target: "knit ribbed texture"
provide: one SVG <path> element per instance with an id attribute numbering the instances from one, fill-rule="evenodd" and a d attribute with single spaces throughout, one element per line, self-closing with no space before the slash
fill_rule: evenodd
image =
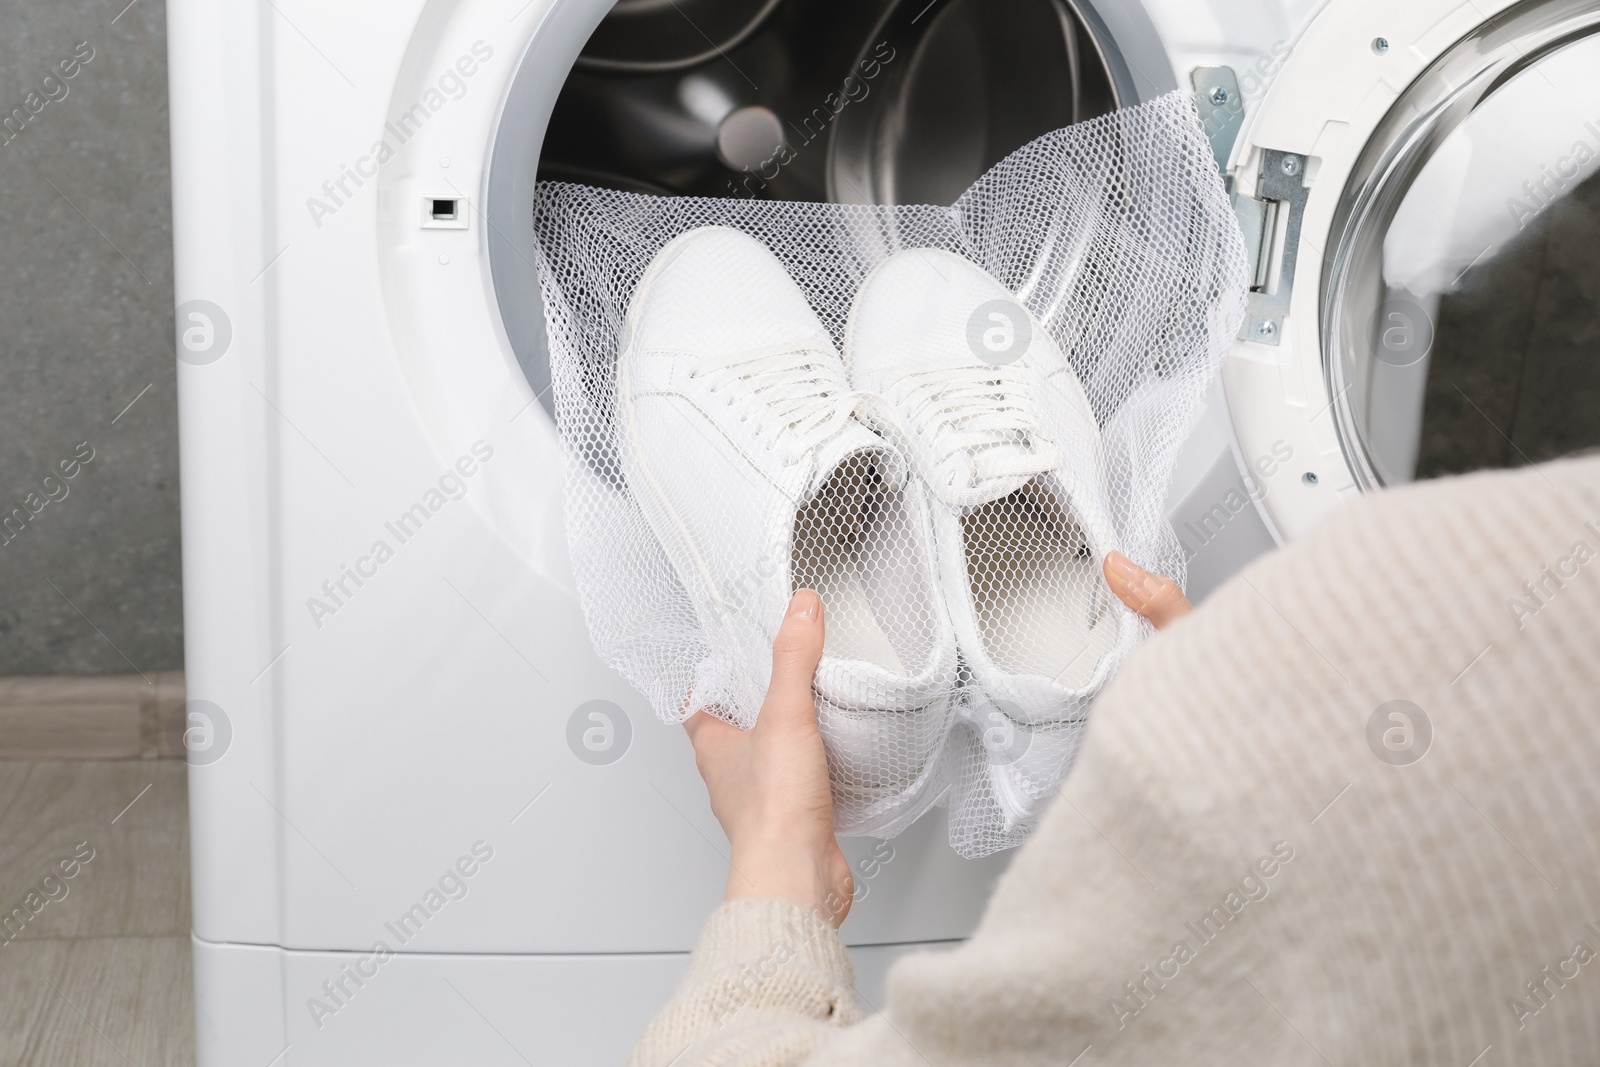
<path id="1" fill-rule="evenodd" d="M 1292 547 L 1263 558 L 1139 652 L 1100 702 L 1078 765 L 1043 823 L 1001 882 L 977 934 L 958 950 L 910 957 L 891 970 L 887 1014 L 841 1029 L 847 1013 L 818 1010 L 851 979 L 831 931 L 760 987 L 759 1006 L 708 1024 L 728 978 L 783 936 L 788 904 L 738 901 L 714 915 L 683 986 L 635 1051 L 636 1065 L 1009 1065 L 1190 1064 L 1595 1064 L 1600 1047 L 1600 458 L 1426 483 L 1357 500 Z M 1409 750 L 1404 720 L 1373 714 L 1396 699 L 1413 703 Z"/>
<path id="2" fill-rule="evenodd" d="M 821 918 L 788 901 L 768 898 L 742 898 L 720 904 L 702 931 L 672 1010 L 665 1011 L 653 1022 L 635 1054 L 633 1063 L 755 1064 L 799 1062 L 816 1043 L 817 1033 L 858 1022 L 862 1018 L 855 999 L 853 966 L 835 930 Z"/>

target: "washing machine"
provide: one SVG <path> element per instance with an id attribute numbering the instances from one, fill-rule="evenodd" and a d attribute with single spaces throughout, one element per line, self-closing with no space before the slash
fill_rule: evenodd
<path id="1" fill-rule="evenodd" d="M 1046 130 L 1175 91 L 1192 92 L 1244 231 L 1253 273 L 1249 315 L 1179 459 L 1168 501 L 1195 597 L 1361 493 L 1441 473 L 1535 461 L 1596 444 L 1600 389 L 1593 310 L 1600 131 L 1600 3 L 1571 0 L 1210 0 L 928 0 L 831 3 L 796 0 L 358 0 L 168 1 L 197 1045 L 201 1065 L 616 1063 L 672 989 L 726 876 L 726 850 L 680 729 L 665 727 L 589 647 L 566 553 L 561 476 L 532 246 L 531 191 L 541 175 L 656 193 L 944 203 L 1000 156 Z M 859 895 L 845 931 L 868 1009 L 882 1005 L 884 969 L 902 953 L 967 937 L 1006 858 L 959 859 L 936 813 L 891 841 L 847 840 Z"/>

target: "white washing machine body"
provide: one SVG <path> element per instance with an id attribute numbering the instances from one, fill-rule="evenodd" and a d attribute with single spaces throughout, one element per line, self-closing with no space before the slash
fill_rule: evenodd
<path id="1" fill-rule="evenodd" d="M 196 1002 L 200 1064 L 568 1063 L 618 1061 L 677 980 L 701 923 L 721 895 L 726 851 L 681 730 L 666 728 L 589 647 L 565 552 L 559 449 L 546 403 L 527 216 L 544 125 L 576 55 L 609 6 L 604 0 L 414 0 L 216 4 L 170 0 L 169 20 L 181 420 Z M 1232 151 L 1243 193 L 1269 152 L 1303 156 L 1302 279 L 1366 136 L 1413 77 L 1501 2 L 1336 0 L 1315 19 L 1306 6 L 1101 2 L 1079 5 L 1119 64 L 1126 101 L 1173 89 L 1196 67 L 1234 69 L 1248 120 Z M 1318 285 L 1299 284 L 1276 317 L 1277 342 L 1241 340 L 1180 464 L 1172 495 L 1175 525 L 1212 515 L 1245 464 L 1266 484 L 1254 507 L 1228 510 L 1228 532 L 1198 539 L 1192 569 L 1210 585 L 1271 542 L 1307 528 L 1351 487 L 1315 334 Z M 849 841 L 863 893 L 846 928 L 869 1002 L 879 1003 L 884 967 L 902 951 L 968 936 L 1005 859 L 960 861 L 933 816 L 891 842 Z M 1268 477 L 1254 461 L 1282 440 L 1291 452 Z M 1395 43 L 1386 60 L 1367 48 L 1382 33 Z"/>

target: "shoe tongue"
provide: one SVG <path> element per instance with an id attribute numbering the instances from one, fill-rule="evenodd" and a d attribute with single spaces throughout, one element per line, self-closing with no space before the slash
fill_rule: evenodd
<path id="1" fill-rule="evenodd" d="M 816 462 L 810 481 L 805 488 L 800 503 L 803 507 L 814 496 L 842 465 L 857 456 L 869 456 L 886 488 L 896 490 L 903 488 L 910 475 L 909 465 L 897 450 L 886 444 L 884 440 L 851 418 L 840 431 L 818 446 L 814 454 Z"/>
<path id="2" fill-rule="evenodd" d="M 930 479 L 930 489 L 936 497 L 952 507 L 974 507 L 1000 499 L 1016 491 L 1033 479 L 1058 467 L 1062 459 L 1053 447 L 1028 438 L 1019 433 L 1015 440 L 993 442 L 951 452 L 938 462 Z"/>

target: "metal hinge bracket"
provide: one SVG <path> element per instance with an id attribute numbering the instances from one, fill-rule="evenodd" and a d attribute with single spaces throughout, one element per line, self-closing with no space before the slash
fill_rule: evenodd
<path id="1" fill-rule="evenodd" d="M 1251 276 L 1248 311 L 1237 337 L 1273 346 L 1279 345 L 1293 290 L 1297 255 L 1308 189 L 1304 184 L 1305 156 L 1263 148 L 1255 197 L 1233 193 L 1234 209 L 1245 238 Z M 1273 261 L 1280 263 L 1276 281 L 1270 276 Z M 1281 247 L 1275 247 L 1281 231 Z"/>

